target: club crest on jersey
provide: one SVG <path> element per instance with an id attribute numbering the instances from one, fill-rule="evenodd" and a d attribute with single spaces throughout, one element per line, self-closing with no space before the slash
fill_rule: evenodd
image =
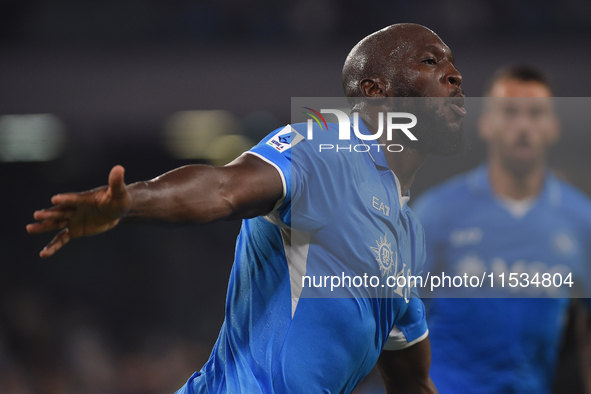
<path id="1" fill-rule="evenodd" d="M 288 125 L 270 139 L 266 144 L 272 147 L 279 152 L 283 152 L 286 150 L 291 148 L 304 139 L 302 135 L 298 133 L 289 125 Z"/>
<path id="2" fill-rule="evenodd" d="M 568 256 L 574 253 L 575 247 L 575 242 L 572 237 L 568 234 L 564 232 L 560 232 L 555 234 L 553 238 L 552 242 L 554 249 L 564 256 Z"/>
<path id="3" fill-rule="evenodd" d="M 397 268 L 398 258 L 396 250 L 393 252 L 391 248 L 391 243 L 388 242 L 386 233 L 383 238 L 381 235 L 379 242 L 375 240 L 377 247 L 370 247 L 376 254 L 376 261 L 378 261 L 382 277 L 386 276 L 390 276 Z"/>

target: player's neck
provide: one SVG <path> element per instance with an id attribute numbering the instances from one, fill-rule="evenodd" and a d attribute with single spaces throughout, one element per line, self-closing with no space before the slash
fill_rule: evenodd
<path id="1" fill-rule="evenodd" d="M 414 180 L 417 171 L 427 158 L 428 154 L 421 152 L 414 148 L 408 146 L 408 139 L 394 132 L 390 141 L 384 132 L 378 140 L 379 143 L 384 145 L 397 144 L 403 146 L 403 150 L 399 152 L 391 152 L 387 150 L 383 150 L 389 168 L 394 172 L 400 183 L 400 192 L 402 196 L 406 196 Z M 376 126 L 378 113 L 368 112 L 363 113 L 363 119 L 369 130 L 374 134 L 377 130 Z"/>
<path id="2" fill-rule="evenodd" d="M 537 196 L 541 191 L 544 183 L 545 167 L 543 164 L 535 166 L 525 174 L 517 174 L 509 169 L 496 159 L 489 162 L 489 179 L 494 193 L 499 196 L 510 198 L 516 200 L 521 200 Z"/>
<path id="3" fill-rule="evenodd" d="M 403 151 L 394 153 L 385 151 L 384 152 L 389 168 L 394 172 L 400 183 L 401 193 L 402 196 L 406 196 L 412 185 L 416 174 L 421 165 L 426 161 L 428 154 L 419 152 L 417 149 L 411 148 L 401 143 L 403 141 L 395 141 L 404 147 Z"/>

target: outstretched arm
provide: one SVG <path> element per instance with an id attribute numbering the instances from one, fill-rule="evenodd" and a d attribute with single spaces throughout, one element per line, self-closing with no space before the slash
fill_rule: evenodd
<path id="1" fill-rule="evenodd" d="M 27 231 L 32 234 L 56 230 L 61 230 L 55 237 L 40 253 L 41 258 L 51 256 L 71 239 L 76 237 L 93 235 L 109 230 L 122 221 L 137 222 L 150 221 L 175 222 L 185 222 L 203 224 L 221 220 L 239 219 L 253 217 L 270 212 L 283 193 L 282 181 L 276 169 L 256 156 L 245 154 L 223 168 L 204 165 L 192 165 L 179 168 L 164 174 L 152 180 L 128 185 L 124 184 L 124 168 L 116 165 L 111 171 L 108 185 L 80 193 L 59 194 L 51 198 L 53 207 L 34 212 L 35 223 L 27 225 Z"/>
<path id="2" fill-rule="evenodd" d="M 429 375 L 431 359 L 431 351 L 429 337 L 407 348 L 400 350 L 383 350 L 376 365 L 385 385 L 387 394 L 437 394 L 438 392 L 433 383 Z"/>

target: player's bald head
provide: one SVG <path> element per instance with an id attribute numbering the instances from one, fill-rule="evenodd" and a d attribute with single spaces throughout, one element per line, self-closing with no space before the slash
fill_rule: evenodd
<path id="1" fill-rule="evenodd" d="M 409 50 L 420 42 L 435 38 L 441 42 L 438 36 L 431 30 L 421 25 L 408 23 L 391 25 L 364 38 L 351 50 L 345 61 L 342 73 L 342 81 L 344 92 L 347 97 L 363 97 L 360 87 L 360 82 L 364 79 L 381 77 L 389 81 L 393 81 L 401 65 L 400 61 Z"/>

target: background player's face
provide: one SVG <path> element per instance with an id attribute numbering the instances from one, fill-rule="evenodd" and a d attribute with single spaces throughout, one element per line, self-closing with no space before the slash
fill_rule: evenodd
<path id="1" fill-rule="evenodd" d="M 490 95 L 493 99 L 487 103 L 487 109 L 480 121 L 480 134 L 489 147 L 489 154 L 495 159 L 499 159 L 503 165 L 517 175 L 525 175 L 534 168 L 545 165 L 547 150 L 558 138 L 559 130 L 558 123 L 554 113 L 550 90 L 544 85 L 538 82 L 526 82 L 510 79 L 501 79 L 492 86 Z"/>

